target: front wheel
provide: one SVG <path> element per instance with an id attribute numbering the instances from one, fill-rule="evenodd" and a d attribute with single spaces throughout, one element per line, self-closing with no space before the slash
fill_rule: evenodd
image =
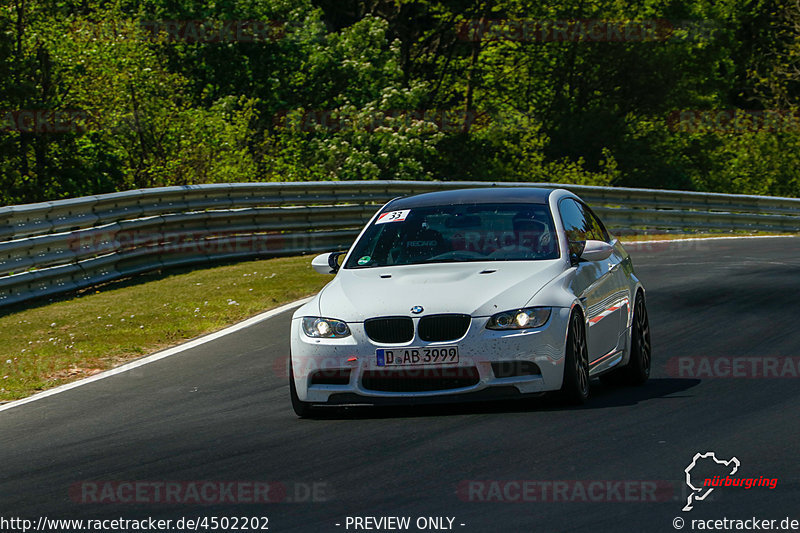
<path id="1" fill-rule="evenodd" d="M 561 398 L 568 404 L 577 405 L 583 404 L 589 398 L 589 377 L 588 354 L 585 332 L 585 326 L 579 313 L 574 313 L 571 317 L 567 336 L 563 382 L 560 391 Z"/>
<path id="2" fill-rule="evenodd" d="M 302 418 L 310 416 L 313 410 L 312 404 L 311 403 L 300 400 L 298 396 L 293 373 L 293 368 L 290 356 L 289 369 L 289 376 L 290 394 L 292 407 L 297 416 Z"/>

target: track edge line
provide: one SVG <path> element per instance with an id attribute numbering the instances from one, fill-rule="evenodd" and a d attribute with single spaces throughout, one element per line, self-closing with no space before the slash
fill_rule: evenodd
<path id="1" fill-rule="evenodd" d="M 249 318 L 221 330 L 198 337 L 176 346 L 154 353 L 105 371 L 95 375 L 39 392 L 24 398 L 0 405 L 0 412 L 74 389 L 158 361 L 207 343 L 236 332 L 300 306 L 311 300 L 313 296 L 291 302 Z"/>

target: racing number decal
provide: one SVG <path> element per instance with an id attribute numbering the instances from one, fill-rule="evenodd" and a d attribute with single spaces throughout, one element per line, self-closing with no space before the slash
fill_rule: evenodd
<path id="1" fill-rule="evenodd" d="M 376 225 L 381 224 L 393 222 L 401 222 L 405 220 L 410 212 L 410 210 L 401 210 L 397 211 L 393 211 L 384 213 L 379 216 L 375 223 Z"/>

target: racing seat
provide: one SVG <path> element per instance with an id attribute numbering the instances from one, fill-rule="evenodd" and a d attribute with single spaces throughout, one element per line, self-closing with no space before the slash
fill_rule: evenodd
<path id="1" fill-rule="evenodd" d="M 423 221 L 417 224 L 410 225 L 405 233 L 398 259 L 398 263 L 414 263 L 423 262 L 428 259 L 449 251 L 449 247 L 447 243 L 440 232 L 430 228 Z"/>
<path id="2" fill-rule="evenodd" d="M 529 251 L 535 256 L 548 256 L 553 252 L 555 244 L 554 236 L 545 223 L 526 217 L 521 217 L 513 219 L 513 229 L 518 247 L 522 250 Z"/>

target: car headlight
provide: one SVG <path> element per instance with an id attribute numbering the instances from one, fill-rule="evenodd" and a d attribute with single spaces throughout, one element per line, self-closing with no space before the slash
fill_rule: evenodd
<path id="1" fill-rule="evenodd" d="M 501 312 L 491 317 L 486 326 L 488 329 L 497 330 L 509 330 L 535 328 L 542 326 L 547 322 L 551 312 L 551 308 L 547 307 L 533 307 Z"/>
<path id="2" fill-rule="evenodd" d="M 340 338 L 349 336 L 351 334 L 349 328 L 345 322 L 339 320 L 321 317 L 303 317 L 302 322 L 303 331 L 307 336 L 315 338 Z"/>

